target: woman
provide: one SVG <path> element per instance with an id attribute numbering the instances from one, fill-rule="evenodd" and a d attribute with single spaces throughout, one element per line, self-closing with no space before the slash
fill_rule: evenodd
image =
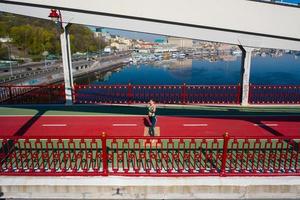
<path id="1" fill-rule="evenodd" d="M 156 106 L 154 101 L 152 100 L 150 100 L 147 107 L 148 107 L 148 117 L 151 124 L 151 126 L 149 128 L 149 134 L 150 136 L 154 136 L 155 135 L 154 131 L 157 119 L 156 118 Z"/>

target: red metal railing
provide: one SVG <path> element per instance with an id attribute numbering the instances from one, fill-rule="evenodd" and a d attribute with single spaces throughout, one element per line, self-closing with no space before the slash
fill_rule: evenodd
<path id="1" fill-rule="evenodd" d="M 204 86 L 192 85 L 133 85 L 130 84 L 126 85 L 75 85 L 75 103 L 84 104 L 111 103 L 120 104 L 141 103 L 145 103 L 152 99 L 159 103 L 170 104 L 238 104 L 240 89 L 240 87 L 232 85 L 216 86 L 202 85 Z"/>
<path id="2" fill-rule="evenodd" d="M 300 86 L 294 86 L 290 85 L 282 86 L 262 85 L 250 85 L 249 98 L 249 103 L 254 104 L 300 104 Z"/>
<path id="3" fill-rule="evenodd" d="M 127 85 L 75 85 L 73 93 L 74 103 L 79 104 L 102 104 L 100 103 L 118 104 L 145 103 L 152 99 L 159 103 L 170 104 L 240 104 L 241 89 L 239 85 L 211 85 L 213 86 L 205 85 L 133 85 L 129 84 Z M 41 103 L 46 104 L 53 103 L 57 104 L 65 102 L 65 93 L 63 85 L 47 85 L 39 86 L 0 86 L 0 103 L 5 104 L 17 104 L 32 103 L 30 104 Z M 264 86 L 250 85 L 249 98 L 249 104 L 300 104 L 300 86 Z"/>
<path id="4" fill-rule="evenodd" d="M 56 85 L 35 85 L 13 86 L 10 85 L 0 86 L 0 104 L 52 104 L 56 104 L 65 103 L 65 94 L 64 85 L 58 84 Z"/>
<path id="5" fill-rule="evenodd" d="M 32 175 L 51 176 L 74 175 L 78 176 L 89 175 L 103 175 L 146 176 L 287 176 L 300 176 L 300 162 L 299 147 L 300 137 L 296 138 L 283 137 L 233 138 L 226 134 L 222 137 L 151 137 L 108 137 L 104 134 L 100 137 L 82 137 L 70 138 L 58 137 L 54 138 L 44 137 L 10 137 L 0 139 L 0 175 Z"/>

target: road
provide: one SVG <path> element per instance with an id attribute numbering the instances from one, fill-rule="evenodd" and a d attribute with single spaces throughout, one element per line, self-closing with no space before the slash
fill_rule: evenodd
<path id="1" fill-rule="evenodd" d="M 4 83 L 8 82 L 11 84 L 15 84 L 20 82 L 20 81 L 39 76 L 40 77 L 48 75 L 58 74 L 62 74 L 62 65 L 61 61 L 52 61 L 52 63 L 46 67 L 44 61 L 38 62 L 28 63 L 17 66 L 13 66 L 13 76 L 10 77 L 11 71 L 10 73 L 10 68 L 0 70 L 0 82 Z M 124 58 L 127 58 L 131 55 L 127 52 L 122 52 L 115 55 L 107 55 L 100 58 L 95 58 L 95 60 L 86 60 L 86 58 L 78 58 L 73 60 L 72 65 L 74 72 L 74 76 L 89 73 L 90 71 L 97 70 L 97 67 L 92 66 L 96 63 L 102 62 L 101 64 L 107 63 L 111 64 L 118 63 L 123 63 Z M 98 60 L 99 62 L 95 62 Z M 6 70 L 6 72 L 3 71 Z"/>
<path id="2" fill-rule="evenodd" d="M 145 128 L 148 124 L 147 116 L 39 116 L 35 117 L 29 116 L 0 116 L 0 136 L 64 136 L 68 137 L 75 136 L 100 136 L 102 132 L 106 132 L 110 136 L 143 136 Z M 208 117 L 186 116 L 159 116 L 157 126 L 160 130 L 160 136 L 222 136 L 226 131 L 232 136 L 291 136 L 295 137 L 300 136 L 300 116 L 255 117 L 229 117 Z"/>

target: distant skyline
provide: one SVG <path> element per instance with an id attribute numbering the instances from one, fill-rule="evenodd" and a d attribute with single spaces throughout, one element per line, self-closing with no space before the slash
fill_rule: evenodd
<path id="1" fill-rule="evenodd" d="M 165 39 L 165 36 L 152 34 L 146 33 L 137 32 L 122 30 L 106 28 L 106 30 L 110 33 L 115 35 L 119 35 L 127 37 L 133 39 L 140 39 L 151 42 L 155 40 L 156 39 L 162 38 Z"/>
<path id="2" fill-rule="evenodd" d="M 147 41 L 152 42 L 157 39 L 165 39 L 165 36 L 153 34 L 130 31 L 115 29 L 108 28 L 104 28 L 106 31 L 113 35 L 118 35 L 126 37 L 132 39 L 141 39 Z M 95 31 L 96 27 L 89 27 L 94 31 Z"/>

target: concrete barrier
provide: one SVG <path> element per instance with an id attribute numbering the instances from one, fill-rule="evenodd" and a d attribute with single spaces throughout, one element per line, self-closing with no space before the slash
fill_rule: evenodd
<path id="1" fill-rule="evenodd" d="M 50 199 L 54 198 L 69 199 L 300 199 L 300 177 L 182 177 L 178 178 L 156 177 L 60 177 L 14 177 L 2 176 L 0 180 L 0 192 L 2 192 L 2 198 L 20 198 L 41 199 L 45 198 Z"/>

